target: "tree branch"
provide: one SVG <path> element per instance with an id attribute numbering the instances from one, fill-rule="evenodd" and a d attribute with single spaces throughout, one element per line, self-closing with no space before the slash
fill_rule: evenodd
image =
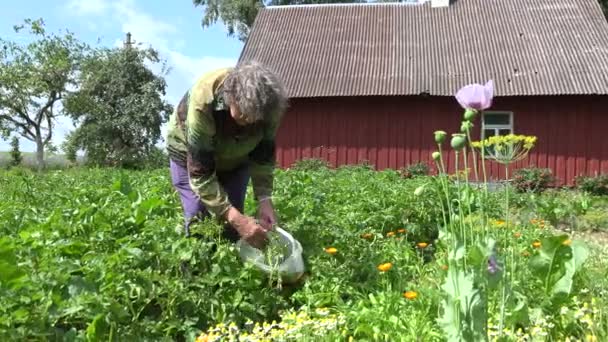
<path id="1" fill-rule="evenodd" d="M 48 115 L 46 116 L 48 128 L 48 132 L 47 136 L 44 141 L 44 145 L 47 145 L 50 140 L 51 140 L 52 136 L 52 126 L 51 128 L 52 123 L 52 119 L 53 115 Z M 51 108 L 51 114 L 52 112 L 52 106 Z"/>
<path id="2" fill-rule="evenodd" d="M 22 129 L 24 134 L 22 134 L 23 136 L 27 138 L 26 134 L 28 134 L 33 138 L 35 137 L 34 133 L 31 131 L 27 125 L 18 121 L 7 115 L 0 114 L 0 120 L 6 120 L 18 127 Z"/>
<path id="3" fill-rule="evenodd" d="M 6 107 L 7 108 L 13 111 L 26 121 L 29 125 L 34 126 L 36 125 L 36 122 L 31 119 L 26 113 L 27 112 L 23 110 L 10 102 L 0 100 L 0 106 Z"/>
<path id="4" fill-rule="evenodd" d="M 57 100 L 57 92 L 54 90 L 52 90 L 46 104 L 42 107 L 39 110 L 36 115 L 37 126 L 40 126 L 41 123 L 43 118 L 44 118 L 44 114 L 47 110 L 53 106 L 53 105 Z"/>

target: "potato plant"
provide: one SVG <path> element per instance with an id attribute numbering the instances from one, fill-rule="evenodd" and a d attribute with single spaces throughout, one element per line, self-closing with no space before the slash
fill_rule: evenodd
<path id="1" fill-rule="evenodd" d="M 321 341 L 352 340 L 383 341 L 408 340 L 443 341 L 447 337 L 438 319 L 443 309 L 444 281 L 450 272 L 449 251 L 441 234 L 446 203 L 467 203 L 465 220 L 475 233 L 486 212 L 489 218 L 487 229 L 498 232 L 495 244 L 517 270 L 507 278 L 517 291 L 508 299 L 507 321 L 517 323 L 500 326 L 501 306 L 487 306 L 487 339 L 513 341 L 531 338 L 538 340 L 602 340 L 607 337 L 606 300 L 608 293 L 605 251 L 592 249 L 585 263 L 576 250 L 571 258 L 569 250 L 581 244 L 576 239 L 554 234 L 550 223 L 541 217 L 511 215 L 508 225 L 500 214 L 504 211 L 503 192 L 488 193 L 482 206 L 476 191 L 457 191 L 459 185 L 448 181 L 450 197 L 442 200 L 438 178 L 428 175 L 405 180 L 397 171 L 373 171 L 366 167 L 346 167 L 334 170 L 326 168 L 277 171 L 275 201 L 281 226 L 302 243 L 307 273 L 299 283 L 279 286 L 250 264 L 241 262 L 236 248 L 219 237 L 217 224 L 206 221 L 195 228 L 208 233 L 196 238 L 183 237 L 180 204 L 171 187 L 168 170 L 146 171 L 123 171 L 111 169 L 77 169 L 39 173 L 16 169 L 0 173 L 0 340 L 107 341 L 137 340 L 148 341 L 219 341 L 232 340 Z M 252 215 L 257 208 L 249 198 L 245 210 Z M 489 303 L 500 303 L 500 295 Z"/>

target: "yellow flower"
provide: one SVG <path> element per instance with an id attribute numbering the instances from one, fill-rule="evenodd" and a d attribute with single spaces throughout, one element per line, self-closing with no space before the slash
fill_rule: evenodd
<path id="1" fill-rule="evenodd" d="M 338 250 L 336 248 L 332 247 L 327 247 L 329 248 L 325 248 L 325 252 L 331 255 L 332 255 L 336 254 Z"/>
<path id="2" fill-rule="evenodd" d="M 541 242 L 537 241 L 536 241 L 532 243 L 532 246 L 535 248 L 540 248 L 541 246 Z"/>
<path id="3" fill-rule="evenodd" d="M 403 228 L 401 229 L 399 229 L 398 232 L 404 234 L 402 233 L 407 233 L 407 230 Z"/>
<path id="4" fill-rule="evenodd" d="M 418 293 L 414 291 L 407 291 L 403 293 L 404 298 L 408 299 L 409 300 L 413 300 L 417 298 L 418 297 Z"/>
<path id="5" fill-rule="evenodd" d="M 388 232 L 387 235 L 387 237 L 391 237 L 395 235 L 397 233 L 393 232 Z"/>
<path id="6" fill-rule="evenodd" d="M 392 267 L 393 266 L 392 263 L 388 262 L 389 263 L 384 263 L 377 266 L 377 269 L 381 272 L 385 272 L 389 271 Z"/>
<path id="7" fill-rule="evenodd" d="M 585 342 L 595 342 L 597 341 L 597 337 L 594 336 L 596 335 L 589 334 L 587 336 L 586 334 Z"/>
<path id="8" fill-rule="evenodd" d="M 427 247 L 428 245 L 428 243 L 424 242 L 419 242 L 417 245 L 417 247 L 423 249 Z"/>
<path id="9" fill-rule="evenodd" d="M 208 342 L 209 339 L 207 335 L 201 335 L 197 337 L 196 342 Z"/>
<path id="10" fill-rule="evenodd" d="M 571 239 L 566 239 L 568 240 L 563 241 L 562 245 L 566 246 L 570 246 L 572 242 Z"/>

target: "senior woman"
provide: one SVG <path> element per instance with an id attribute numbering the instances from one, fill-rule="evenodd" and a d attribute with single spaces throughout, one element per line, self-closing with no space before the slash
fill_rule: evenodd
<path id="1" fill-rule="evenodd" d="M 185 218 L 185 235 L 190 236 L 190 224 L 196 218 L 204 218 L 212 215 L 224 222 L 223 236 L 233 242 L 241 237 L 253 246 L 262 247 L 266 244 L 266 232 L 273 229 L 276 218 L 271 198 L 273 187 L 273 173 L 275 165 L 275 135 L 287 103 L 285 91 L 278 77 L 263 65 L 256 63 L 245 63 L 232 68 L 224 68 L 209 72 L 201 76 L 184 96 L 170 118 L 167 139 L 172 184 L 179 193 Z M 257 201 L 259 225 L 252 217 L 244 216 L 244 203 L 250 177 L 252 182 L 254 196 Z"/>

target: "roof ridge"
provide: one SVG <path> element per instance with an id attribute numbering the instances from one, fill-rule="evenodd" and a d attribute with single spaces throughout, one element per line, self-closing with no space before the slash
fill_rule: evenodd
<path id="1" fill-rule="evenodd" d="M 424 5 L 432 0 L 413 0 L 415 1 L 397 2 L 375 2 L 353 3 L 334 3 L 312 4 L 306 4 L 284 5 L 277 5 L 265 6 L 264 9 L 277 9 L 300 8 L 325 7 L 356 7 L 379 6 L 419 6 Z"/>

